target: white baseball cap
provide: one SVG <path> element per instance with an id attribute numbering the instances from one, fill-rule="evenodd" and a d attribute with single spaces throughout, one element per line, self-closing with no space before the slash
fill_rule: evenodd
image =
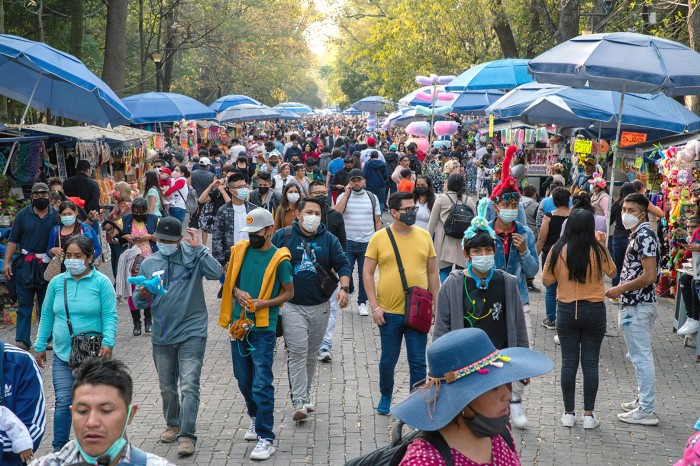
<path id="1" fill-rule="evenodd" d="M 266 208 L 256 208 L 248 213 L 246 217 L 246 225 L 239 231 L 251 233 L 257 232 L 265 228 L 274 224 L 274 220 L 272 215 Z"/>
<path id="2" fill-rule="evenodd" d="M 207 157 L 202 157 L 201 159 L 200 157 L 199 164 L 200 166 L 204 166 L 211 165 L 211 162 L 209 158 Z"/>

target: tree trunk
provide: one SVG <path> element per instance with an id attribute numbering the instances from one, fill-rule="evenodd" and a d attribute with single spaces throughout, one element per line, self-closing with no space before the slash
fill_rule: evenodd
<path id="1" fill-rule="evenodd" d="M 38 24 L 39 40 L 41 42 L 45 42 L 45 38 L 43 20 L 43 0 L 38 0 L 37 19 Z"/>
<path id="2" fill-rule="evenodd" d="M 144 0 L 139 0 L 138 3 L 139 35 L 140 57 L 140 70 L 139 89 L 139 93 L 145 93 L 146 71 L 146 67 L 148 59 L 146 48 L 146 35 L 144 25 Z"/>
<path id="3" fill-rule="evenodd" d="M 7 98 L 4 96 L 0 96 L 0 121 L 8 121 L 7 116 L 8 118 Z M 4 4 L 4 0 L 0 0 L 0 34 L 5 34 L 5 19 Z"/>
<path id="4" fill-rule="evenodd" d="M 689 38 L 689 45 L 694 50 L 700 52 L 700 10 L 698 10 L 698 5 L 697 0 L 688 0 L 688 11 L 687 22 Z M 694 95 L 692 96 L 686 96 L 686 104 L 690 110 L 697 114 L 700 113 L 700 96 Z"/>
<path id="5" fill-rule="evenodd" d="M 104 61 L 102 75 L 102 80 L 116 92 L 119 96 L 123 95 L 125 84 L 126 48 L 126 35 L 128 8 L 128 0 L 110 0 L 107 7 L 107 19 L 105 41 Z"/>
<path id="6" fill-rule="evenodd" d="M 82 61 L 83 55 L 83 44 L 85 25 L 85 7 L 84 0 L 71 0 L 71 13 L 70 36 L 70 53 Z"/>
<path id="7" fill-rule="evenodd" d="M 494 22 L 493 23 L 493 28 L 499 41 L 504 58 L 519 58 L 519 53 L 512 29 L 503 9 L 502 2 L 501 0 L 495 0 L 492 12 Z"/>
<path id="8" fill-rule="evenodd" d="M 162 73 L 162 92 L 170 92 L 173 75 L 174 60 L 177 49 L 176 45 L 177 33 L 175 27 L 175 23 L 177 19 L 178 4 L 179 0 L 174 0 L 173 5 L 166 14 L 165 21 L 165 33 L 166 39 L 164 45 L 164 52 L 163 61 L 161 65 Z"/>
<path id="9" fill-rule="evenodd" d="M 557 31 L 555 34 L 555 39 L 557 43 L 561 43 L 579 35 L 580 7 L 580 0 L 563 0 L 559 21 L 559 26 Z"/>

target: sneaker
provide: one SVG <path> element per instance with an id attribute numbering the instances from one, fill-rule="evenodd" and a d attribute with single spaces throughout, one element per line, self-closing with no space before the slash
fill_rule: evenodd
<path id="1" fill-rule="evenodd" d="M 15 346 L 25 351 L 29 352 L 31 351 L 31 347 L 26 343 L 22 341 L 16 341 L 15 344 Z"/>
<path id="2" fill-rule="evenodd" d="M 556 345 L 560 345 L 560 341 L 558 335 L 559 334 L 555 334 L 553 338 L 554 342 Z"/>
<path id="3" fill-rule="evenodd" d="M 639 397 L 637 396 L 633 401 L 629 402 L 625 402 L 621 403 L 621 407 L 625 412 L 629 412 L 634 410 L 638 408 L 639 406 Z"/>
<path id="4" fill-rule="evenodd" d="M 556 328 L 556 321 L 552 320 L 549 320 L 545 318 L 542 322 L 542 326 L 550 330 L 555 330 Z"/>
<path id="5" fill-rule="evenodd" d="M 195 450 L 195 444 L 192 439 L 184 437 L 180 439 L 177 449 L 177 454 L 181 457 L 185 456 L 189 456 L 193 454 Z"/>
<path id="6" fill-rule="evenodd" d="M 311 402 L 307 402 L 309 403 L 304 403 L 304 405 L 303 405 L 307 412 L 307 413 L 311 413 L 315 411 L 315 405 Z"/>
<path id="7" fill-rule="evenodd" d="M 326 348 L 321 348 L 318 354 L 318 360 L 322 362 L 328 362 L 332 361 L 332 356 L 330 350 Z"/>
<path id="8" fill-rule="evenodd" d="M 514 402 L 511 401 L 510 406 L 510 415 L 511 423 L 515 428 L 522 429 L 526 428 L 527 424 L 527 419 L 522 401 Z"/>
<path id="9" fill-rule="evenodd" d="M 369 316 L 370 314 L 369 310 L 365 302 L 358 305 L 359 315 L 362 316 Z"/>
<path id="10" fill-rule="evenodd" d="M 391 396 L 385 396 L 381 395 L 379 403 L 377 407 L 377 413 L 381 415 L 389 415 L 390 411 L 391 401 Z"/>
<path id="11" fill-rule="evenodd" d="M 575 426 L 576 418 L 576 417 L 575 413 L 568 413 L 564 412 L 561 419 L 562 424 L 566 427 L 567 427 L 571 428 Z"/>
<path id="12" fill-rule="evenodd" d="M 649 413 L 644 413 L 639 407 L 628 412 L 618 414 L 617 416 L 620 421 L 631 424 L 647 425 L 651 426 L 659 424 L 659 420 L 655 412 Z"/>
<path id="13" fill-rule="evenodd" d="M 293 420 L 297 422 L 305 421 L 309 417 L 303 401 L 295 401 L 294 404 Z"/>
<path id="14" fill-rule="evenodd" d="M 599 426 L 600 423 L 593 413 L 591 416 L 584 415 L 583 418 L 583 428 L 586 429 L 593 429 Z"/>
<path id="15" fill-rule="evenodd" d="M 271 440 L 264 439 L 260 438 L 256 446 L 252 451 L 250 457 L 251 460 L 264 460 L 268 459 L 275 453 L 276 449 L 272 444 Z"/>
<path id="16" fill-rule="evenodd" d="M 692 318 L 688 318 L 682 327 L 677 331 L 677 335 L 682 336 L 691 335 L 698 332 L 700 329 L 700 321 Z"/>
<path id="17" fill-rule="evenodd" d="M 620 305 L 620 299 L 618 298 L 609 298 L 609 302 L 614 305 Z"/>
<path id="18" fill-rule="evenodd" d="M 528 286 L 528 290 L 534 293 L 540 293 L 541 291 L 542 290 L 533 284 L 529 284 Z"/>
<path id="19" fill-rule="evenodd" d="M 177 439 L 177 435 L 181 432 L 179 426 L 167 426 L 167 427 L 160 437 L 161 442 L 166 443 L 171 443 Z"/>
<path id="20" fill-rule="evenodd" d="M 250 425 L 246 432 L 244 436 L 244 439 L 248 441 L 253 441 L 258 439 L 256 431 L 256 422 L 254 417 L 250 417 Z"/>

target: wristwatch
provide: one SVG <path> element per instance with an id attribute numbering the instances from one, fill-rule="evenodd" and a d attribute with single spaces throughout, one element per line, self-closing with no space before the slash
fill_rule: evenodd
<path id="1" fill-rule="evenodd" d="M 344 291 L 349 294 L 349 286 L 340 286 L 340 290 Z"/>

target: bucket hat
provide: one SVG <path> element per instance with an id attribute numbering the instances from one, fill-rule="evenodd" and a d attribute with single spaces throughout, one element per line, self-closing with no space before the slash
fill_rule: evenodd
<path id="1" fill-rule="evenodd" d="M 391 414 L 415 428 L 427 431 L 436 431 L 450 423 L 465 406 L 484 393 L 505 384 L 541 375 L 550 371 L 554 365 L 548 357 L 536 351 L 520 347 L 497 350 L 486 333 L 477 327 L 451 331 L 437 340 L 427 350 L 429 374 L 424 383 L 418 387 L 405 399 L 391 409 Z"/>

